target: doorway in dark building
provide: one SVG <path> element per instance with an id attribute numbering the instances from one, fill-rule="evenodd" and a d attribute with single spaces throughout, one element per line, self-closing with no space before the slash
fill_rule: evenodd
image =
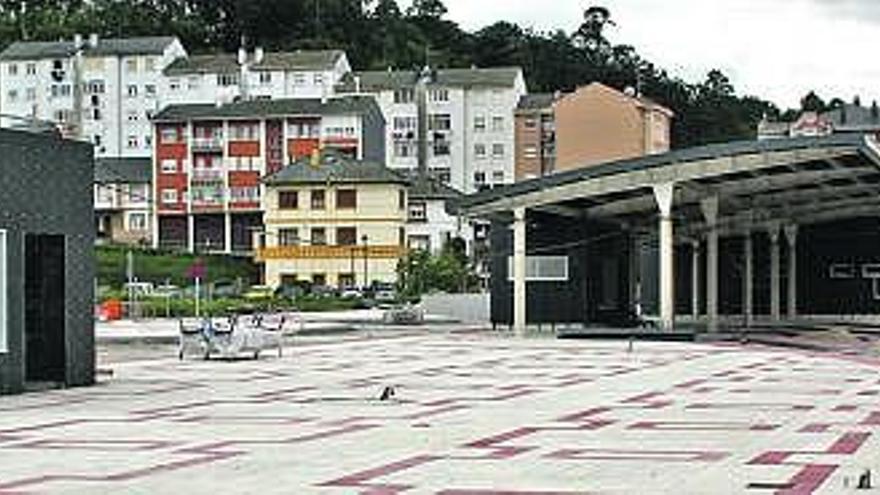
<path id="1" fill-rule="evenodd" d="M 66 366 L 65 335 L 65 237 L 60 235 L 27 235 L 25 241 L 25 307 L 26 381 L 32 384 L 47 383 L 64 383 Z"/>

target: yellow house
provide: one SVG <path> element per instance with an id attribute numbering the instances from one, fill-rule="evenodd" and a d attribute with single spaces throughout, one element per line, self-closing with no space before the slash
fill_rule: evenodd
<path id="1" fill-rule="evenodd" d="M 379 163 L 357 160 L 331 153 L 325 153 L 301 160 L 264 179 L 266 189 L 264 211 L 265 234 L 262 246 L 257 252 L 257 261 L 265 264 L 265 284 L 274 287 L 307 281 L 320 286 L 352 287 L 369 285 L 375 282 L 396 282 L 398 261 L 405 255 L 407 204 L 407 180 Z"/>

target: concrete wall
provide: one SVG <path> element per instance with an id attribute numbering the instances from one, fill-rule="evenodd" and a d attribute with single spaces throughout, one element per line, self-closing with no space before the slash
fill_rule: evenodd
<path id="1" fill-rule="evenodd" d="M 7 322 L 8 352 L 0 353 L 0 393 L 19 392 L 23 387 L 25 363 L 24 318 L 24 244 L 26 234 L 52 234 L 66 236 L 66 386 L 93 384 L 95 367 L 93 319 L 92 315 L 94 264 L 94 216 L 92 203 L 93 151 L 90 145 L 61 140 L 54 137 L 6 130 L 0 130 L 0 212 L 0 228 L 8 231 L 7 254 L 8 279 L 7 296 L 8 317 Z"/>
<path id="2" fill-rule="evenodd" d="M 428 315 L 450 318 L 467 323 L 490 323 L 490 293 L 480 293 L 478 294 L 443 294 L 427 295 L 422 298 L 421 305 Z"/>

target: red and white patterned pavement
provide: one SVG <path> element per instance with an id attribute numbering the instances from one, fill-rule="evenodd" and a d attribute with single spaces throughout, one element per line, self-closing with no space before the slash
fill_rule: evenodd
<path id="1" fill-rule="evenodd" d="M 880 477 L 880 363 L 865 359 L 767 348 L 686 344 L 638 343 L 630 354 L 625 343 L 511 339 L 478 334 L 439 333 L 340 341 L 287 349 L 285 358 L 266 358 L 258 362 L 149 361 L 117 366 L 114 379 L 93 388 L 0 398 L 0 493 L 200 493 L 522 495 L 595 494 L 808 494 L 855 493 L 856 477 L 868 468 Z M 375 401 L 384 385 L 396 386 L 398 402 Z"/>

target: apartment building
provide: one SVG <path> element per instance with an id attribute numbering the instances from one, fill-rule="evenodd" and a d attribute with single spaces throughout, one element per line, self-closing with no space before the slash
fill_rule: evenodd
<path id="1" fill-rule="evenodd" d="M 244 100 L 226 104 L 193 104 L 168 106 L 154 118 L 154 131 L 157 144 L 153 165 L 154 196 L 156 201 L 153 241 L 156 246 L 185 249 L 189 251 L 252 252 L 254 233 L 262 230 L 265 192 L 260 179 L 318 150 L 329 150 L 352 159 L 381 161 L 385 158 L 384 136 L 385 122 L 374 98 L 353 95 L 323 99 Z"/>
<path id="2" fill-rule="evenodd" d="M 97 157 L 151 157 L 153 146 L 150 119 L 161 107 L 159 91 L 163 78 L 163 70 L 175 60 L 186 56 L 186 50 L 175 37 L 150 37 L 119 39 L 103 39 L 93 35 L 86 39 L 51 42 L 15 42 L 0 53 L 0 111 L 5 114 L 56 122 L 67 136 L 93 142 Z"/>
<path id="3" fill-rule="evenodd" d="M 323 153 L 316 151 L 313 156 L 303 158 L 264 179 L 266 191 L 263 244 L 257 253 L 257 260 L 265 265 L 265 284 L 275 287 L 305 282 L 320 286 L 354 287 L 371 285 L 374 281 L 392 283 L 397 280 L 397 266 L 406 251 L 405 227 L 407 216 L 407 180 L 382 165 L 381 161 L 361 160 L 333 152 Z"/>
<path id="4" fill-rule="evenodd" d="M 241 49 L 237 54 L 196 55 L 177 59 L 163 71 L 165 77 L 161 92 L 162 100 L 167 104 L 180 104 L 230 102 L 240 99 L 262 99 L 295 98 L 317 99 L 332 96 L 335 92 L 335 87 L 351 69 L 345 52 L 338 50 L 323 50 L 284 52 L 265 52 L 260 47 L 251 53 Z"/>
<path id="5" fill-rule="evenodd" d="M 457 190 L 466 193 L 474 192 L 486 185 L 508 184 L 514 182 L 514 134 L 513 115 L 520 98 L 527 92 L 522 70 L 518 68 L 464 69 L 441 69 L 434 72 L 428 88 L 429 138 L 429 170 L 432 175 Z M 395 170 L 411 171 L 417 169 L 417 108 L 414 89 L 419 74 L 414 71 L 390 71 L 358 72 L 347 75 L 336 90 L 343 93 L 367 93 L 375 96 L 388 124 L 386 135 L 386 164 Z"/>
<path id="6" fill-rule="evenodd" d="M 516 113 L 516 179 L 522 180 L 612 161 L 666 152 L 670 150 L 672 111 L 630 91 L 622 92 L 599 83 L 593 83 L 568 94 L 528 95 L 520 100 Z"/>
<path id="7" fill-rule="evenodd" d="M 406 176 L 409 181 L 407 211 L 407 239 L 406 246 L 410 249 L 439 253 L 453 238 L 462 240 L 469 251 L 473 248 L 474 232 L 467 221 L 458 216 L 456 210 L 456 203 L 463 195 L 456 190 L 434 178 L 430 177 L 423 181 L 413 172 Z"/>
<path id="8" fill-rule="evenodd" d="M 94 205 L 97 241 L 108 242 L 119 244 L 150 245 L 152 230 L 152 160 L 148 158 L 117 158 L 97 158 L 94 169 Z"/>

